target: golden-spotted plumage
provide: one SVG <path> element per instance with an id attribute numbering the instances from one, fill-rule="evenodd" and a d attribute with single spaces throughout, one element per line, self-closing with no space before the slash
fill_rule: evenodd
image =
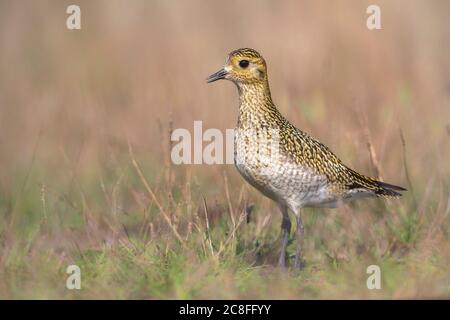
<path id="1" fill-rule="evenodd" d="M 230 80 L 236 84 L 239 92 L 239 114 L 235 137 L 235 162 L 238 170 L 247 181 L 264 194 L 278 203 L 283 214 L 283 248 L 279 263 L 284 266 L 284 251 L 287 244 L 287 235 L 290 229 L 290 223 L 287 208 L 291 209 L 297 216 L 297 238 L 303 238 L 303 230 L 299 210 L 304 207 L 334 207 L 345 201 L 360 197 L 381 196 L 398 196 L 403 188 L 384 183 L 360 174 L 344 165 L 326 146 L 291 124 L 278 110 L 272 100 L 268 80 L 266 62 L 259 53 L 252 49 L 245 48 L 233 51 L 229 54 L 224 68 L 209 77 L 208 82 L 224 79 Z M 297 249 L 296 266 L 300 266 L 301 241 Z"/>

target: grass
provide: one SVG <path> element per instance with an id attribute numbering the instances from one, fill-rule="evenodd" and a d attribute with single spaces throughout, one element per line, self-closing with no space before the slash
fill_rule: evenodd
<path id="1" fill-rule="evenodd" d="M 351 1 L 330 5 L 328 1 L 283 2 L 257 1 L 251 15 L 244 14 L 238 1 L 207 6 L 199 0 L 189 4 L 141 1 L 125 6 L 119 1 L 80 2 L 83 20 L 81 32 L 66 31 L 64 23 L 65 2 L 30 2 L 3 1 L 0 5 L 0 43 L 2 50 L 0 85 L 0 215 L 0 299 L 168 299 L 229 299 L 450 298 L 450 145 L 450 101 L 448 51 L 448 3 L 436 1 L 432 7 L 426 2 L 381 1 L 383 30 L 370 33 L 365 27 L 365 9 L 369 3 Z M 194 120 L 203 120 L 203 128 L 232 128 L 236 120 L 236 91 L 230 84 L 205 85 L 204 78 L 219 68 L 227 51 L 247 45 L 261 51 L 268 61 L 273 95 L 282 112 L 297 126 L 319 138 L 354 169 L 409 188 L 403 198 L 394 200 L 373 199 L 351 203 L 337 209 L 304 209 L 306 268 L 284 272 L 277 269 L 281 217 L 276 206 L 245 183 L 232 165 L 173 165 L 170 160 L 170 131 L 176 128 L 192 128 Z M 74 263 L 81 268 L 81 290 L 66 289 L 66 268 Z M 366 288 L 367 266 L 378 265 L 381 270 L 381 290 L 370 290 Z M 296 249 L 292 233 L 288 249 L 291 256 Z"/>
<path id="2" fill-rule="evenodd" d="M 259 298 L 407 298 L 448 296 L 448 217 L 430 207 L 422 221 L 414 211 L 410 195 L 394 202 L 368 201 L 334 210 L 304 210 L 306 230 L 305 269 L 300 272 L 292 270 L 286 273 L 275 268 L 279 247 L 279 230 L 280 218 L 274 206 L 238 181 L 239 177 L 235 176 L 228 183 L 242 185 L 242 189 L 231 193 L 231 208 L 207 187 L 186 178 L 201 170 L 194 168 L 173 168 L 176 184 L 172 185 L 159 184 L 155 197 L 162 202 L 156 205 L 152 195 L 146 192 L 143 184 L 151 184 L 140 176 L 131 159 L 116 176 L 119 181 L 93 181 L 88 175 L 73 184 L 78 186 L 57 190 L 43 188 L 34 179 L 39 173 L 31 169 L 27 186 L 11 205 L 24 215 L 8 228 L 3 223 L 0 292 L 3 298 L 100 298 L 138 299 Z M 65 288 L 65 268 L 72 263 L 78 265 L 82 271 L 82 289 L 72 291 Z M 366 289 L 367 267 L 374 264 L 380 266 L 382 273 L 382 290 Z M 253 210 L 248 223 L 244 208 L 247 204 L 245 199 L 253 199 L 259 203 Z M 223 179 L 218 188 L 225 195 L 226 184 Z M 295 244 L 291 243 L 288 249 L 293 256 Z M 169 220 L 164 220 L 159 205 L 163 209 Z M 227 169 L 231 177 L 232 168 Z"/>

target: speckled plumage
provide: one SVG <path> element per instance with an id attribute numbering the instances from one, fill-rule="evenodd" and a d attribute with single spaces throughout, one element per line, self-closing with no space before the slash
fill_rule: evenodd
<path id="1" fill-rule="evenodd" d="M 228 79 L 235 83 L 239 92 L 239 114 L 235 137 L 235 162 L 238 170 L 247 181 L 265 195 L 277 202 L 282 210 L 285 219 L 287 215 L 286 208 L 290 208 L 297 216 L 302 207 L 334 207 L 345 201 L 361 197 L 380 196 L 397 197 L 403 188 L 381 182 L 360 174 L 344 165 L 326 146 L 291 124 L 278 110 L 272 100 L 268 80 L 266 63 L 260 54 L 253 49 L 245 48 L 231 52 L 223 69 L 210 77 L 209 82 L 221 79 Z M 241 66 L 242 60 L 247 61 Z"/>

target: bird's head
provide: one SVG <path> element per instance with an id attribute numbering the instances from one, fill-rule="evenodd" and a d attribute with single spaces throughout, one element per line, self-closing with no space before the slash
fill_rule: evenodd
<path id="1" fill-rule="evenodd" d="M 239 86 L 241 85 L 263 83 L 267 81 L 267 72 L 266 63 L 264 59 L 256 50 L 248 48 L 243 48 L 232 51 L 228 56 L 225 64 L 223 68 L 207 78 L 208 83 L 223 79 L 232 81 Z"/>

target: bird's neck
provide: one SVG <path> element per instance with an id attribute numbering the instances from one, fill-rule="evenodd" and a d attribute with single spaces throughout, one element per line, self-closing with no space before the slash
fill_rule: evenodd
<path id="1" fill-rule="evenodd" d="M 239 94 L 239 104 L 240 108 L 239 112 L 241 116 L 242 115 L 247 113 L 256 114 L 276 111 L 276 108 L 272 100 L 269 85 L 267 81 L 262 82 L 247 84 L 238 83 L 237 85 Z"/>

